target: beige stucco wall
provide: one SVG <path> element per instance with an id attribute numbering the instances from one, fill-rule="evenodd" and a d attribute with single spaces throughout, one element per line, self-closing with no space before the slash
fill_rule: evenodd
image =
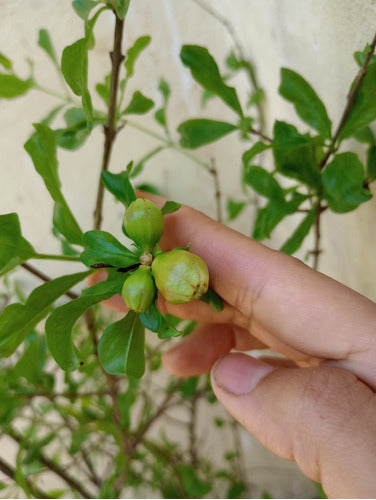
<path id="1" fill-rule="evenodd" d="M 271 132 L 274 119 L 284 119 L 296 124 L 305 132 L 305 127 L 295 116 L 291 105 L 283 101 L 277 92 L 280 66 L 285 66 L 298 71 L 311 83 L 326 104 L 335 125 L 345 104 L 347 90 L 357 70 L 352 54 L 372 39 L 376 18 L 376 1 L 368 0 L 201 0 L 213 8 L 232 25 L 245 53 L 255 62 L 259 78 L 267 97 L 266 114 L 267 132 Z M 158 79 L 162 76 L 171 83 L 172 93 L 169 108 L 169 118 L 172 130 L 184 119 L 199 116 L 229 120 L 233 114 L 217 100 L 210 102 L 205 110 L 200 109 L 200 92 L 179 60 L 180 47 L 184 42 L 206 45 L 221 65 L 234 43 L 225 27 L 203 10 L 192 0 L 133 0 L 127 19 L 126 43 L 131 44 L 139 35 L 152 34 L 152 43 L 136 64 L 136 76 L 130 84 L 130 91 L 139 90 L 160 102 L 157 86 Z M 24 234 L 40 252 L 54 252 L 59 249 L 50 234 L 52 204 L 44 185 L 35 172 L 22 146 L 32 131 L 31 123 L 41 120 L 56 103 L 55 99 L 32 90 L 25 98 L 0 102 L 0 213 L 19 212 Z M 37 45 L 38 29 L 42 27 L 49 29 L 59 55 L 65 45 L 78 39 L 82 33 L 81 22 L 71 9 L 69 0 L 0 0 L 1 23 L 0 32 L 0 50 L 14 61 L 16 72 L 23 77 L 28 75 L 27 57 L 35 61 L 35 74 L 38 82 L 52 88 L 59 86 L 54 69 Z M 350 215 L 323 215 L 321 270 L 376 300 L 376 233 L 375 228 L 376 200 L 372 200 Z M 171 198 L 194 206 L 210 215 L 215 215 L 213 180 L 200 166 L 175 152 L 166 151 L 147 164 L 141 180 L 155 182 Z M 85 231 L 91 228 L 103 140 L 101 130 L 97 129 L 79 152 L 59 151 L 60 171 L 64 191 Z M 241 198 L 240 180 L 240 157 L 247 146 L 232 135 L 217 143 L 199 149 L 196 154 L 206 162 L 215 157 L 223 197 Z M 132 159 L 136 160 L 157 144 L 155 140 L 127 126 L 119 137 L 112 156 L 111 171 L 118 172 Z M 97 45 L 90 55 L 90 76 L 92 82 L 98 82 L 108 72 L 113 22 L 111 15 L 104 15 L 98 23 L 96 33 Z M 121 207 L 106 195 L 103 228 L 120 235 Z M 268 245 L 278 248 L 292 230 L 297 220 L 288 220 L 275 233 Z M 254 215 L 249 210 L 233 226 L 249 234 Z M 43 268 L 47 274 L 56 275 L 74 268 L 66 264 L 46 263 Z M 248 89 L 246 77 L 239 77 L 234 81 L 244 100 Z M 133 119 L 160 133 L 151 117 Z M 253 464 L 259 464 L 260 450 L 247 440 L 246 446 L 252 448 Z M 21 272 L 19 276 L 30 287 L 35 281 Z M 347 143 L 343 148 L 354 147 L 365 156 L 358 144 Z M 309 241 L 300 256 L 312 245 Z"/>

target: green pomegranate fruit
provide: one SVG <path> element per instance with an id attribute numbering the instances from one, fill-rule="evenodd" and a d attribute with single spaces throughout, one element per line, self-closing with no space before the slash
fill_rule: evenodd
<path id="1" fill-rule="evenodd" d="M 156 289 L 153 278 L 150 271 L 150 267 L 142 265 L 126 279 L 122 289 L 122 296 L 128 308 L 138 313 L 145 312 L 154 301 L 156 294 Z"/>
<path id="2" fill-rule="evenodd" d="M 150 200 L 139 198 L 131 203 L 126 211 L 124 218 L 124 228 L 127 234 L 137 245 L 141 247 L 144 252 L 152 252 L 156 244 L 160 239 L 163 233 L 164 227 L 164 218 L 160 209 Z"/>
<path id="3" fill-rule="evenodd" d="M 173 304 L 179 304 L 188 302 L 198 299 L 208 291 L 209 275 L 206 263 L 198 256 L 185 250 L 176 249 L 169 252 L 158 255 L 154 260 L 152 264 L 152 273 L 158 290 L 167 301 Z"/>

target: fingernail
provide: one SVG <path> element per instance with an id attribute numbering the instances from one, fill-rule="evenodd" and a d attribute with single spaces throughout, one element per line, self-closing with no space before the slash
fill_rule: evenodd
<path id="1" fill-rule="evenodd" d="M 273 370 L 273 367 L 261 361 L 241 353 L 234 353 L 226 355 L 219 359 L 213 369 L 212 375 L 215 383 L 222 389 L 235 395 L 239 395 L 246 394 L 253 390 L 260 380 Z"/>

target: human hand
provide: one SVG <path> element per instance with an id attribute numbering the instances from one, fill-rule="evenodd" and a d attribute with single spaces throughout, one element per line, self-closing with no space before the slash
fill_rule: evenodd
<path id="1" fill-rule="evenodd" d="M 202 321 L 201 327 L 163 355 L 164 366 L 176 376 L 189 376 L 207 372 L 212 366 L 212 386 L 219 400 L 247 429 L 276 454 L 296 462 L 307 476 L 322 483 L 328 495 L 334 497 L 374 497 L 376 493 L 376 417 L 376 330 L 376 307 L 374 303 L 335 281 L 311 269 L 292 257 L 271 250 L 187 207 L 182 207 L 179 211 L 166 217 L 165 234 L 161 242 L 163 250 L 191 243 L 191 249 L 208 263 L 211 287 L 226 301 L 222 313 L 215 313 L 205 303 L 197 302 L 174 306 L 159 298 L 160 309 L 183 318 Z M 290 359 L 289 367 L 275 366 L 286 361 L 260 360 L 238 353 L 224 355 L 232 349 L 241 350 L 259 349 L 265 347 L 272 348 Z M 162 205 L 164 201 L 148 195 L 157 204 Z"/>

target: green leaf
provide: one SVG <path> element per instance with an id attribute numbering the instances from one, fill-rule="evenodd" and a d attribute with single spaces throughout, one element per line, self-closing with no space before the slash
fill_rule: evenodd
<path id="1" fill-rule="evenodd" d="M 115 498 L 117 494 L 116 489 L 115 491 L 114 481 L 112 477 L 109 478 L 104 480 L 102 484 L 100 489 L 98 498 L 100 499 L 104 499 Z"/>
<path id="2" fill-rule="evenodd" d="M 157 110 L 156 110 L 154 114 L 155 119 L 160 125 L 165 126 L 166 126 L 166 116 L 165 109 L 161 108 Z"/>
<path id="3" fill-rule="evenodd" d="M 56 142 L 56 133 L 46 125 L 40 124 L 33 124 L 36 131 L 25 144 L 24 147 L 27 152 L 30 156 L 34 164 L 35 169 L 42 178 L 52 198 L 56 201 L 61 201 L 62 197 L 61 192 L 61 184 L 58 175 L 58 166 Z"/>
<path id="4" fill-rule="evenodd" d="M 288 213 L 285 204 L 271 199 L 265 207 L 258 209 L 257 216 L 254 227 L 252 237 L 260 242 L 266 238 L 270 238 L 271 234 L 274 229 L 283 219 Z"/>
<path id="5" fill-rule="evenodd" d="M 34 81 L 30 78 L 27 80 L 23 80 L 19 78 L 13 74 L 8 74 L 0 73 L 0 99 L 9 99 L 18 97 L 23 95 L 27 93 L 34 85 Z"/>
<path id="6" fill-rule="evenodd" d="M 137 399 L 139 383 L 138 379 L 134 378 L 130 376 L 128 379 L 128 387 L 125 393 L 119 395 L 117 400 L 118 402 L 121 418 L 121 423 L 124 429 L 129 430 L 131 426 L 131 409 L 133 405 Z"/>
<path id="7" fill-rule="evenodd" d="M 74 9 L 77 13 L 83 20 L 87 20 L 91 11 L 98 3 L 97 1 L 91 0 L 73 0 L 72 4 Z"/>
<path id="8" fill-rule="evenodd" d="M 308 134 L 303 135 L 299 134 L 295 126 L 281 121 L 276 121 L 274 127 L 274 132 L 273 151 L 276 168 L 281 174 L 298 180 L 314 189 L 319 189 L 321 181 L 320 170 L 314 159 L 312 142 Z"/>
<path id="9" fill-rule="evenodd" d="M 162 315 L 156 305 L 157 304 L 152 304 L 145 312 L 140 314 L 139 318 L 143 325 L 149 330 L 155 332 L 159 332 L 163 319 Z"/>
<path id="10" fill-rule="evenodd" d="M 124 19 L 128 11 L 130 3 L 130 0 L 115 0 L 116 12 L 118 18 L 122 20 Z"/>
<path id="11" fill-rule="evenodd" d="M 244 168 L 243 175 L 243 182 L 254 189 L 258 193 L 263 196 L 277 201 L 284 202 L 284 194 L 282 188 L 272 174 L 267 171 L 263 168 L 258 166 L 249 165 Z"/>
<path id="12" fill-rule="evenodd" d="M 299 224 L 297 228 L 292 235 L 283 245 L 280 250 L 285 253 L 290 255 L 294 253 L 299 249 L 303 242 L 305 238 L 309 233 L 313 225 L 315 220 L 316 208 L 314 208 L 308 212 L 308 213 L 301 223 Z"/>
<path id="13" fill-rule="evenodd" d="M 365 174 L 363 165 L 355 153 L 348 152 L 337 154 L 332 161 L 325 169 L 322 175 L 322 179 L 324 188 L 324 196 L 328 203 L 329 208 L 335 212 L 339 213 L 343 213 L 354 210 L 362 203 L 368 201 L 372 196 L 370 192 L 363 187 Z"/>
<path id="14" fill-rule="evenodd" d="M 90 94 L 88 88 L 88 38 L 83 38 L 64 48 L 62 55 L 61 67 L 63 75 L 67 83 L 75 94 L 82 97 L 82 102 L 83 108 L 89 119 L 91 119 L 93 111 Z"/>
<path id="15" fill-rule="evenodd" d="M 229 220 L 233 220 L 237 218 L 243 210 L 246 207 L 247 203 L 243 201 L 242 202 L 238 202 L 232 199 L 228 198 L 227 201 L 226 208 Z"/>
<path id="16" fill-rule="evenodd" d="M 155 303 L 153 304 L 145 311 L 146 312 L 139 315 L 139 319 L 146 328 L 153 332 L 157 332 L 160 339 L 164 339 L 172 337 L 176 337 L 181 335 L 181 332 L 176 329 L 173 322 L 171 320 L 169 315 L 162 315 Z"/>
<path id="17" fill-rule="evenodd" d="M 69 450 L 69 454 L 72 456 L 82 450 L 82 446 L 89 437 L 90 435 L 90 431 L 86 431 L 79 429 L 72 431 L 71 438 L 71 444 Z"/>
<path id="18" fill-rule="evenodd" d="M 85 36 L 87 43 L 87 50 L 91 50 L 95 47 L 95 43 L 94 30 L 96 23 L 102 13 L 107 10 L 111 9 L 110 2 L 106 2 L 105 6 L 103 6 L 95 12 L 93 16 L 85 21 L 84 25 L 85 29 Z M 104 3 L 102 0 L 98 0 L 98 3 Z"/>
<path id="19" fill-rule="evenodd" d="M 85 119 L 85 125 L 82 126 L 78 125 L 78 126 L 66 129 L 56 129 L 57 139 L 57 143 L 59 147 L 69 150 L 75 150 L 79 148 L 83 145 L 90 134 L 90 130 L 87 126 L 87 123 Z"/>
<path id="20" fill-rule="evenodd" d="M 89 308 L 98 303 L 111 297 L 120 291 L 125 277 L 120 273 L 113 275 L 109 273 L 109 277 L 107 281 L 100 282 L 86 290 L 81 296 L 55 309 L 47 319 L 45 328 L 46 332 L 46 340 L 47 346 L 53 357 L 63 370 L 67 371 L 71 371 L 78 367 L 78 360 L 72 340 L 72 329 L 78 318 L 84 314 Z M 87 275 L 91 273 L 83 273 Z"/>
<path id="21" fill-rule="evenodd" d="M 238 481 L 240 482 L 235 482 L 231 484 L 227 492 L 226 498 L 231 499 L 243 498 L 244 493 L 247 491 L 247 486 L 244 482 Z"/>
<path id="22" fill-rule="evenodd" d="M 98 263 L 104 263 L 118 268 L 127 267 L 138 263 L 139 259 L 139 254 L 135 254 L 123 245 L 113 236 L 109 232 L 94 230 L 93 231 L 89 231 L 84 234 L 84 250 L 80 257 L 82 262 L 89 267 Z"/>
<path id="23" fill-rule="evenodd" d="M 172 321 L 170 320 L 169 315 L 162 315 L 161 320 L 161 322 L 157 334 L 158 332 L 158 337 L 159 339 L 163 339 L 180 336 L 181 332 L 176 329 Z"/>
<path id="24" fill-rule="evenodd" d="M 170 96 L 171 92 L 170 87 L 167 81 L 162 78 L 161 78 L 159 82 L 158 88 L 159 90 L 162 94 L 165 102 L 166 103 Z"/>
<path id="25" fill-rule="evenodd" d="M 60 111 L 64 108 L 65 105 L 63 104 L 52 109 L 41 122 L 44 126 L 45 125 L 49 126 L 56 117 Z"/>
<path id="26" fill-rule="evenodd" d="M 66 81 L 74 93 L 79 96 L 82 96 L 87 86 L 88 59 L 87 50 L 87 42 L 86 38 L 83 38 L 64 48 L 62 55 L 62 59 L 61 66 L 63 75 Z"/>
<path id="27" fill-rule="evenodd" d="M 161 190 L 161 189 L 153 184 L 149 183 L 141 183 L 136 186 L 136 189 L 160 196 L 165 196 L 165 195 Z"/>
<path id="28" fill-rule="evenodd" d="M 21 441 L 16 457 L 16 465 L 15 469 L 14 478 L 15 482 L 22 488 L 25 493 L 27 498 L 32 498 L 32 495 L 27 477 L 23 470 L 24 455 L 24 451 L 25 443 Z"/>
<path id="29" fill-rule="evenodd" d="M 180 56 L 183 63 L 186 66 L 191 70 L 192 76 L 203 88 L 215 94 L 220 98 L 241 117 L 244 115 L 235 89 L 226 85 L 220 73 L 217 65 L 214 59 L 206 48 L 195 45 L 183 45 Z"/>
<path id="30" fill-rule="evenodd" d="M 83 109 L 74 107 L 75 108 L 69 108 L 64 114 L 64 118 L 67 126 L 63 129 L 56 129 L 56 137 L 58 146 L 70 150 L 75 150 L 82 146 L 90 134 L 93 127 L 88 126 L 87 116 Z"/>
<path id="31" fill-rule="evenodd" d="M 127 207 L 136 199 L 136 195 L 131 183 L 129 179 L 129 175 L 128 171 L 123 171 L 118 174 L 114 174 L 105 170 L 101 175 L 102 180 L 107 189 L 120 201 Z"/>
<path id="32" fill-rule="evenodd" d="M 376 61 L 368 65 L 366 74 L 355 97 L 353 105 L 348 115 L 339 135 L 339 140 L 341 141 L 355 134 L 359 130 L 368 125 L 376 119 L 376 94 L 375 90 L 376 72 Z"/>
<path id="33" fill-rule="evenodd" d="M 285 204 L 287 214 L 294 214 L 301 204 L 305 201 L 311 197 L 307 194 L 303 194 L 294 190 L 297 188 L 295 186 L 291 197 Z"/>
<path id="34" fill-rule="evenodd" d="M 178 464 L 176 467 L 184 492 L 188 498 L 202 498 L 210 492 L 211 488 L 210 484 L 201 480 L 198 476 L 195 468 L 190 465 L 186 464 Z"/>
<path id="35" fill-rule="evenodd" d="M 181 135 L 180 142 L 181 146 L 190 149 L 194 149 L 217 140 L 237 129 L 237 126 L 230 123 L 206 119 L 192 119 L 181 123 L 177 129 Z"/>
<path id="36" fill-rule="evenodd" d="M 209 288 L 207 292 L 200 298 L 201 301 L 208 304 L 215 312 L 219 312 L 223 310 L 224 306 L 223 300 L 215 291 L 210 288 Z"/>
<path id="37" fill-rule="evenodd" d="M 30 337 L 29 342 L 25 347 L 21 357 L 18 360 L 13 369 L 13 372 L 16 377 L 24 377 L 30 384 L 35 385 L 39 384 L 43 381 L 44 375 L 44 367 L 46 360 L 46 347 L 44 338 L 33 332 Z"/>
<path id="38" fill-rule="evenodd" d="M 138 317 L 137 313 L 130 311 L 123 319 L 108 326 L 103 333 L 98 345 L 98 353 L 100 362 L 106 371 L 112 375 L 120 375 L 127 374 L 137 379 L 141 378 L 145 370 L 145 358 L 144 354 L 145 330 Z"/>
<path id="39" fill-rule="evenodd" d="M 130 103 L 121 113 L 122 115 L 131 114 L 145 114 L 154 106 L 154 102 L 150 99 L 146 97 L 140 92 L 136 91 L 134 93 Z"/>
<path id="40" fill-rule="evenodd" d="M 56 142 L 56 133 L 46 125 L 42 124 L 34 124 L 36 131 L 25 144 L 24 147 L 30 156 L 36 170 L 42 178 L 51 196 L 55 202 L 54 215 L 54 223 L 60 233 L 64 235 L 69 242 L 75 244 L 82 245 L 82 232 L 67 203 L 61 191 L 61 184 L 58 175 L 57 147 Z"/>
<path id="41" fill-rule="evenodd" d="M 367 172 L 366 176 L 368 181 L 372 181 L 376 180 L 376 145 L 371 145 L 373 146 L 370 146 L 367 152 Z"/>
<path id="42" fill-rule="evenodd" d="M 225 61 L 228 68 L 234 71 L 236 71 L 240 69 L 244 66 L 244 62 L 237 57 L 235 53 L 231 51 L 229 55 L 226 57 L 226 61 Z"/>
<path id="43" fill-rule="evenodd" d="M 2 65 L 6 70 L 11 71 L 12 69 L 12 64 L 11 60 L 2 53 L 0 53 L 0 65 Z"/>
<path id="44" fill-rule="evenodd" d="M 369 126 L 363 127 L 365 128 L 360 129 L 354 134 L 354 138 L 360 142 L 365 143 L 372 144 L 372 145 L 376 143 L 376 141 L 372 131 L 371 130 Z"/>
<path id="45" fill-rule="evenodd" d="M 133 46 L 128 49 L 125 60 L 124 65 L 126 69 L 127 74 L 127 78 L 130 78 L 134 73 L 134 66 L 137 59 L 141 53 L 149 44 L 151 40 L 151 36 L 140 36 L 135 42 Z"/>
<path id="46" fill-rule="evenodd" d="M 328 498 L 325 492 L 321 483 L 318 483 L 316 482 L 314 483 L 317 491 L 318 497 L 320 499 L 326 499 Z"/>
<path id="47" fill-rule="evenodd" d="M 270 144 L 266 144 L 261 141 L 258 141 L 248 150 L 243 153 L 242 157 L 242 161 L 244 165 L 245 165 L 249 164 L 254 157 L 268 149 L 269 149 L 273 146 Z"/>
<path id="48" fill-rule="evenodd" d="M 175 212 L 181 208 L 181 204 L 173 201 L 166 201 L 166 202 L 161 209 L 163 215 L 165 215 L 170 214 Z"/>
<path id="49" fill-rule="evenodd" d="M 206 107 L 207 102 L 216 97 L 216 95 L 209 91 L 204 89 L 202 93 L 201 100 L 201 107 L 204 108 Z"/>
<path id="50" fill-rule="evenodd" d="M 179 387 L 179 391 L 182 397 L 185 398 L 189 398 L 195 395 L 196 394 L 199 381 L 199 377 L 197 376 L 193 376 L 195 377 L 189 377 L 182 380 Z"/>
<path id="51" fill-rule="evenodd" d="M 0 316 L 0 356 L 10 356 L 22 342 L 28 334 L 32 332 L 38 323 L 48 314 L 53 303 L 75 285 L 87 277 L 91 272 L 82 272 L 74 274 L 60 277 L 48 282 L 33 290 L 25 304 L 15 303 L 8 306 L 4 309 Z"/>
<path id="52" fill-rule="evenodd" d="M 112 73 L 109 73 L 109 74 L 105 76 L 104 83 L 98 83 L 95 88 L 96 88 L 97 92 L 102 99 L 103 99 L 107 106 L 109 105 L 110 92 L 111 86 L 111 81 Z"/>
<path id="53" fill-rule="evenodd" d="M 320 133 L 324 138 L 329 139 L 331 136 L 331 123 L 324 105 L 314 90 L 306 80 L 299 74 L 287 68 L 281 68 L 281 83 L 279 89 L 280 95 L 289 101 L 292 102 L 298 115 L 302 120 Z"/>
<path id="54" fill-rule="evenodd" d="M 0 215 L 0 276 L 29 259 L 35 256 L 36 252 L 32 246 L 22 235 L 19 219 L 17 213 L 9 213 L 11 214 Z"/>
<path id="55" fill-rule="evenodd" d="M 159 83 L 158 89 L 162 93 L 163 99 L 163 103 L 162 107 L 157 110 L 156 111 L 154 115 L 155 118 L 157 122 L 161 125 L 166 128 L 167 126 L 166 112 L 168 100 L 171 92 L 169 84 L 162 78 Z"/>
<path id="56" fill-rule="evenodd" d="M 45 29 L 40 29 L 39 32 L 38 44 L 47 54 L 55 65 L 58 65 L 58 62 L 55 50 L 52 43 L 50 36 L 47 30 Z"/>
<path id="57" fill-rule="evenodd" d="M 76 220 L 73 216 L 70 210 L 67 206 L 65 202 L 56 202 L 54 206 L 53 217 L 53 223 L 56 228 L 66 239 L 69 243 L 80 245 L 82 246 L 83 242 L 83 234 L 81 229 Z"/>
<path id="58" fill-rule="evenodd" d="M 257 216 L 253 232 L 253 238 L 259 241 L 270 237 L 273 230 L 285 217 L 296 212 L 296 211 L 303 202 L 309 198 L 309 195 L 304 195 L 298 192 L 293 192 L 291 199 L 287 201 L 270 199 L 268 203 L 265 207 L 258 209 Z"/>

